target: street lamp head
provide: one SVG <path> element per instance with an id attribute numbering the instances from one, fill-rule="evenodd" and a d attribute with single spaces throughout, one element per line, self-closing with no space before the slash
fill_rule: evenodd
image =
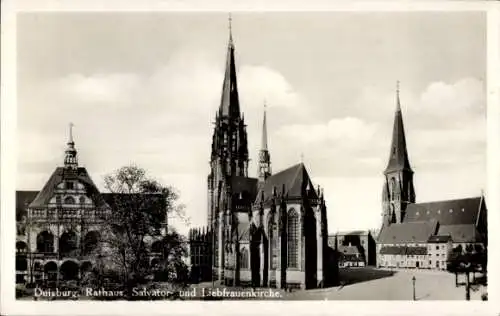
<path id="1" fill-rule="evenodd" d="M 415 276 L 413 276 L 412 279 L 413 282 L 417 281 L 416 280 Z"/>

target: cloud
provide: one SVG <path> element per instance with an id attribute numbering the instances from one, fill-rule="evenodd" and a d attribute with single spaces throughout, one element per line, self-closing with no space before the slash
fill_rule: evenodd
<path id="1" fill-rule="evenodd" d="M 444 168 L 452 169 L 461 168 L 466 165 L 485 165 L 486 132 L 484 87 L 481 81 L 471 78 L 465 78 L 453 83 L 435 82 L 431 83 L 420 93 L 406 92 L 401 100 L 409 154 L 413 165 L 419 168 L 428 168 L 432 170 Z M 391 141 L 395 106 L 395 93 L 381 90 L 373 86 L 364 88 L 353 105 L 351 113 L 355 115 L 333 118 L 323 123 L 307 124 L 293 124 L 283 125 L 276 134 L 281 143 L 298 150 L 303 150 L 311 163 L 321 164 L 321 161 L 328 161 L 322 171 L 331 176 L 362 176 L 368 173 L 380 172 L 384 166 Z"/>
<path id="2" fill-rule="evenodd" d="M 415 111 L 424 113 L 431 116 L 445 119 L 441 124 L 451 123 L 453 125 L 468 120 L 468 115 L 473 114 L 480 115 L 485 112 L 486 102 L 486 97 L 484 89 L 484 83 L 474 78 L 464 78 L 454 83 L 436 82 L 429 85 L 421 95 L 419 100 L 419 104 L 415 107 Z M 458 121 L 451 119 L 446 119 L 450 118 L 459 119 Z"/>
<path id="3" fill-rule="evenodd" d="M 72 74 L 60 79 L 55 82 L 55 90 L 59 90 L 61 94 L 66 94 L 66 97 L 91 104 L 92 103 L 99 103 L 116 104 L 133 102 L 136 98 L 140 84 L 140 77 L 135 74 L 117 73 L 112 74 L 94 74 L 89 76 L 85 76 L 81 74 Z"/>
<path id="4" fill-rule="evenodd" d="M 239 89 L 241 101 L 245 106 L 245 108 L 256 108 L 261 109 L 265 101 L 269 107 L 283 107 L 285 111 L 292 111 L 303 103 L 302 97 L 298 94 L 282 74 L 270 68 L 263 66 L 257 66 L 245 65 L 240 68 L 239 79 L 240 84 Z"/>

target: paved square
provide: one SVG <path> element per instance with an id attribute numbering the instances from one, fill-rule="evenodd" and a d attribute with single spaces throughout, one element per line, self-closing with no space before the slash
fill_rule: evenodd
<path id="1" fill-rule="evenodd" d="M 370 268 L 354 268 L 347 270 L 341 270 L 341 274 L 342 280 L 348 282 L 344 286 L 322 289 L 306 290 L 302 290 L 290 293 L 286 293 L 284 299 L 299 300 L 413 300 L 412 276 L 415 276 L 416 300 L 465 300 L 465 286 L 455 287 L 455 275 L 444 271 L 414 270 L 386 270 Z M 481 294 L 487 291 L 486 287 L 481 286 L 471 291 L 471 300 L 481 300 Z M 465 282 L 465 276 L 459 276 L 458 282 Z"/>

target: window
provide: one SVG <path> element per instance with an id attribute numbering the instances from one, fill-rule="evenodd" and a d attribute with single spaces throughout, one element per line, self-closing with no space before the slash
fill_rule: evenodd
<path id="1" fill-rule="evenodd" d="M 69 182 L 69 181 L 65 183 L 66 189 L 71 190 L 75 189 L 74 188 L 74 184 L 73 182 Z"/>
<path id="2" fill-rule="evenodd" d="M 85 204 L 85 197 L 84 196 L 80 196 L 79 199 L 79 203 L 81 204 Z"/>
<path id="3" fill-rule="evenodd" d="M 439 245 L 436 245 L 436 250 L 439 250 Z"/>
<path id="4" fill-rule="evenodd" d="M 240 265 L 241 269 L 249 269 L 249 259 L 248 250 L 245 248 L 244 247 L 241 251 L 240 258 Z"/>
<path id="5" fill-rule="evenodd" d="M 75 199 L 71 196 L 67 196 L 64 200 L 64 204 L 75 204 Z"/>
<path id="6" fill-rule="evenodd" d="M 298 215 L 296 211 L 292 209 L 289 214 L 287 227 L 288 233 L 288 253 L 287 251 L 288 257 L 288 268 L 298 268 L 299 264 L 298 256 L 299 250 L 299 220 Z"/>
<path id="7" fill-rule="evenodd" d="M 56 198 L 56 204 L 61 204 L 61 196 L 57 195 Z"/>
<path id="8" fill-rule="evenodd" d="M 439 268 L 439 261 L 436 261 L 436 267 Z"/>
<path id="9" fill-rule="evenodd" d="M 269 219 L 268 223 L 269 241 L 269 249 L 270 265 L 271 269 L 275 269 L 277 265 L 278 256 L 277 247 L 277 242 L 278 238 L 275 237 L 275 226 L 273 220 L 273 216 L 270 216 Z"/>

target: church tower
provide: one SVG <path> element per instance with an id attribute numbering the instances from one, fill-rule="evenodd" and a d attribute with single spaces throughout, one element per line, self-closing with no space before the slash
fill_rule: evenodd
<path id="1" fill-rule="evenodd" d="M 400 223 L 404 220 L 405 212 L 407 205 L 411 203 L 415 203 L 415 194 L 413 182 L 413 171 L 410 166 L 406 143 L 399 93 L 399 83 L 398 81 L 396 96 L 396 109 L 393 128 L 392 140 L 388 165 L 384 172 L 385 178 L 382 197 L 383 209 L 384 225 L 389 225 L 393 223 Z"/>
<path id="2" fill-rule="evenodd" d="M 246 127 L 243 116 L 240 112 L 240 108 L 237 84 L 237 79 L 235 61 L 235 49 L 232 36 L 231 23 L 231 18 L 229 21 L 229 38 L 227 50 L 225 72 L 222 89 L 220 105 L 216 115 L 212 140 L 212 148 L 210 162 L 210 173 L 208 176 L 208 222 L 209 226 L 213 226 L 213 221 L 217 218 L 216 214 L 216 210 L 220 208 L 220 202 L 225 193 L 223 186 L 228 183 L 228 179 L 233 176 L 248 176 L 248 165 L 249 159 Z"/>
<path id="3" fill-rule="evenodd" d="M 65 168 L 75 169 L 78 168 L 77 151 L 75 147 L 75 143 L 74 143 L 72 131 L 73 125 L 71 122 L 69 125 L 69 137 L 67 145 L 67 149 L 65 151 L 65 155 L 64 164 Z"/>
<path id="4" fill-rule="evenodd" d="M 271 168 L 270 155 L 268 150 L 267 135 L 266 109 L 266 104 L 264 104 L 263 124 L 262 127 L 262 135 L 261 148 L 259 154 L 259 167 L 258 176 L 259 182 L 263 183 L 271 174 Z"/>

